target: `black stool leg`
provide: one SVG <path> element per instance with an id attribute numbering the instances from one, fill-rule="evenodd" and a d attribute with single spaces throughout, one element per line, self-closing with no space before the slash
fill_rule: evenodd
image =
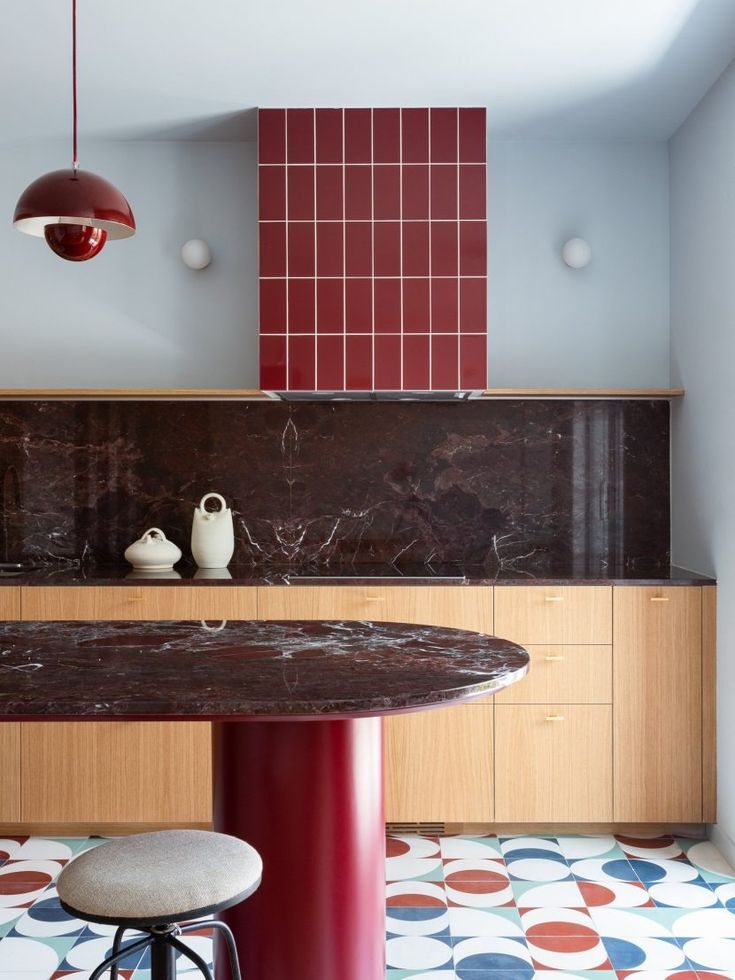
<path id="1" fill-rule="evenodd" d="M 222 933 L 226 943 L 230 962 L 231 980 L 242 980 L 239 964 L 238 955 L 233 933 L 227 924 L 220 920 L 213 919 L 187 925 L 180 928 L 180 934 L 208 929 L 216 930 Z"/>
<path id="2" fill-rule="evenodd" d="M 174 940 L 171 932 L 160 933 L 152 932 L 151 951 L 151 980 L 176 980 L 176 962 L 175 951 L 173 947 Z"/>
<path id="3" fill-rule="evenodd" d="M 151 936 L 146 936 L 145 938 L 138 941 L 108 957 L 91 974 L 89 980 L 100 980 L 107 970 L 116 965 L 128 955 L 137 951 L 145 949 L 151 942 Z"/>
<path id="4" fill-rule="evenodd" d="M 172 936 L 166 940 L 173 947 L 179 951 L 184 957 L 188 959 L 196 965 L 206 980 L 214 980 L 206 961 L 193 950 Z M 154 975 L 151 980 L 156 980 Z"/>
<path id="5" fill-rule="evenodd" d="M 111 955 L 115 956 L 120 951 L 123 937 L 128 927 L 124 926 L 120 926 L 115 933 L 112 946 Z M 116 963 L 110 968 L 110 980 L 118 980 L 118 964 Z"/>

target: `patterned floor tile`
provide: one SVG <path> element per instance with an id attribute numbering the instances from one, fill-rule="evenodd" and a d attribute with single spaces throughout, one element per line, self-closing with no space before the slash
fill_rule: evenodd
<path id="1" fill-rule="evenodd" d="M 719 977 L 735 978 L 735 876 L 709 842 L 679 838 L 639 838 L 605 835 L 551 837 L 456 835 L 441 838 L 409 835 L 388 839 L 386 867 L 387 980 L 634 980 L 714 980 Z M 61 911 L 54 881 L 62 867 L 76 855 L 105 841 L 101 838 L 10 838 L 0 839 L 0 980 L 86 980 L 110 949 L 114 927 L 83 923 Z M 135 953 L 126 964 L 120 980 L 150 980 L 149 957 Z M 186 940 L 209 960 L 211 939 L 193 935 Z M 186 980 L 196 980 L 197 971 L 181 960 L 178 973 Z"/>

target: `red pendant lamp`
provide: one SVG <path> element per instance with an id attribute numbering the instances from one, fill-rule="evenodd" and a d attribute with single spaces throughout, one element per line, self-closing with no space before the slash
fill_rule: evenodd
<path id="1" fill-rule="evenodd" d="M 62 169 L 44 174 L 25 189 L 16 206 L 13 221 L 16 228 L 25 233 L 45 238 L 47 243 L 58 256 L 71 261 L 86 261 L 99 253 L 107 240 L 131 237 L 135 232 L 135 220 L 128 201 L 114 185 L 96 174 L 79 170 L 77 152 L 77 33 L 76 0 L 72 0 L 72 57 L 73 149 L 71 169 Z"/>

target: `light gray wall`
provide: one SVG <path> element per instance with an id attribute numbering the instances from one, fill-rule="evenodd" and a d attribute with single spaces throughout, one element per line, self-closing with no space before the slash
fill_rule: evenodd
<path id="1" fill-rule="evenodd" d="M 672 445 L 673 560 L 689 568 L 718 575 L 718 757 L 719 819 L 713 837 L 733 862 L 735 853 L 735 713 L 732 709 L 732 693 L 735 689 L 735 429 L 733 422 L 733 384 L 735 357 L 735 66 L 731 66 L 675 135 L 670 144 L 671 204 L 671 325 L 672 383 L 686 388 L 685 398 L 674 407 Z"/>
<path id="2" fill-rule="evenodd" d="M 523 141 L 490 143 L 488 158 L 488 260 L 489 380 L 492 387 L 667 387 L 669 379 L 669 267 L 668 164 L 666 143 L 568 143 Z M 592 263 L 584 270 L 571 270 L 561 261 L 560 246 L 574 235 L 589 240 L 593 251 Z"/>
<path id="3" fill-rule="evenodd" d="M 0 265 L 4 273 L 0 307 L 4 325 L 0 387 L 161 386 L 251 387 L 257 385 L 257 294 L 255 146 L 251 143 L 175 142 L 82 142 L 82 164 L 116 182 L 133 203 L 140 232 L 131 240 L 109 244 L 95 260 L 77 265 L 58 260 L 41 242 L 16 233 L 9 220 L 19 193 L 32 178 L 66 163 L 68 145 L 52 144 L 0 149 Z M 489 377 L 494 386 L 655 386 L 668 384 L 668 161 L 664 143 L 608 143 L 492 142 L 489 147 Z M 205 237 L 213 247 L 214 264 L 202 273 L 189 272 L 179 260 L 179 246 L 190 237 Z M 589 238 L 595 253 L 590 267 L 575 273 L 562 264 L 558 248 L 574 234 Z"/>
<path id="4" fill-rule="evenodd" d="M 67 143 L 0 147 L 0 244 L 2 346 L 0 356 L 0 387 L 192 386 L 233 387 L 253 385 L 257 379 L 257 322 L 255 148 L 253 143 L 171 142 L 81 142 L 82 165 L 116 183 L 133 205 L 139 232 L 130 240 L 108 243 L 98 257 L 85 263 L 68 263 L 54 255 L 42 240 L 18 233 L 10 224 L 15 203 L 23 188 L 42 173 L 65 166 L 70 152 Z M 209 241 L 213 254 L 212 266 L 196 273 L 184 267 L 178 251 L 185 240 L 197 236 Z"/>

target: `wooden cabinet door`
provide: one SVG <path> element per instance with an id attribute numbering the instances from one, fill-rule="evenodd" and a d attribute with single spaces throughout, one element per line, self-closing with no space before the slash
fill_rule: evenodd
<path id="1" fill-rule="evenodd" d="M 206 824 L 211 820 L 211 726 L 205 722 L 125 722 L 85 722 L 23 723 L 21 739 L 22 783 L 22 820 L 37 823 L 79 823 L 91 828 L 100 823 Z M 23 620 L 143 620 L 256 619 L 257 589 L 226 586 L 144 586 L 23 587 L 22 612 Z"/>
<path id="2" fill-rule="evenodd" d="M 12 823 L 20 821 L 20 724 L 16 722 L 0 722 L 0 822 Z M 16 587 L 4 587 L 0 588 L 0 621 L 17 621 L 20 617 L 20 589 Z"/>
<path id="3" fill-rule="evenodd" d="M 16 587 L 0 587 L 0 621 L 16 621 L 20 619 L 20 588 Z"/>
<path id="4" fill-rule="evenodd" d="M 396 715 L 385 719 L 386 816 L 387 822 L 487 822 L 493 820 L 492 703 L 474 704 Z M 292 586 L 259 588 L 259 615 L 261 619 L 349 619 L 416 623 L 492 633 L 492 587 L 482 586 L 355 586 Z"/>
<path id="5" fill-rule="evenodd" d="M 113 586 L 23 587 L 22 592 L 22 617 L 24 621 L 45 620 L 150 620 L 154 621 L 189 620 L 255 619 L 257 614 L 257 590 L 253 587 L 217 586 L 177 586 L 127 585 Z"/>
<path id="6" fill-rule="evenodd" d="M 33 722 L 23 724 L 21 751 L 22 768 L 21 819 L 29 823 L 66 823 L 83 825 L 143 823 L 164 824 L 207 824 L 211 819 L 211 759 L 209 725 L 205 723 L 155 722 Z"/>
<path id="7" fill-rule="evenodd" d="M 0 726 L 0 823 L 17 823 L 21 820 L 20 797 L 20 738 L 21 724 L 16 722 L 2 722 Z"/>
<path id="8" fill-rule="evenodd" d="M 497 635 L 523 645 L 536 644 L 610 644 L 612 628 L 612 586 L 525 586 L 497 586 L 494 591 L 495 615 L 495 631 Z"/>
<path id="9" fill-rule="evenodd" d="M 702 599 L 700 587 L 625 587 L 614 588 L 614 766 L 615 820 L 621 822 L 702 822 Z"/>
<path id="10" fill-rule="evenodd" d="M 495 821 L 500 822 L 609 822 L 613 814 L 612 781 L 612 707 L 608 705 L 575 705 L 547 706 L 497 704 L 495 711 L 496 768 L 495 773 Z"/>
<path id="11" fill-rule="evenodd" d="M 493 707 L 485 704 L 444 708 L 399 715 L 386 719 L 385 739 L 386 759 L 386 813 L 388 822 L 490 822 L 493 818 Z"/>

